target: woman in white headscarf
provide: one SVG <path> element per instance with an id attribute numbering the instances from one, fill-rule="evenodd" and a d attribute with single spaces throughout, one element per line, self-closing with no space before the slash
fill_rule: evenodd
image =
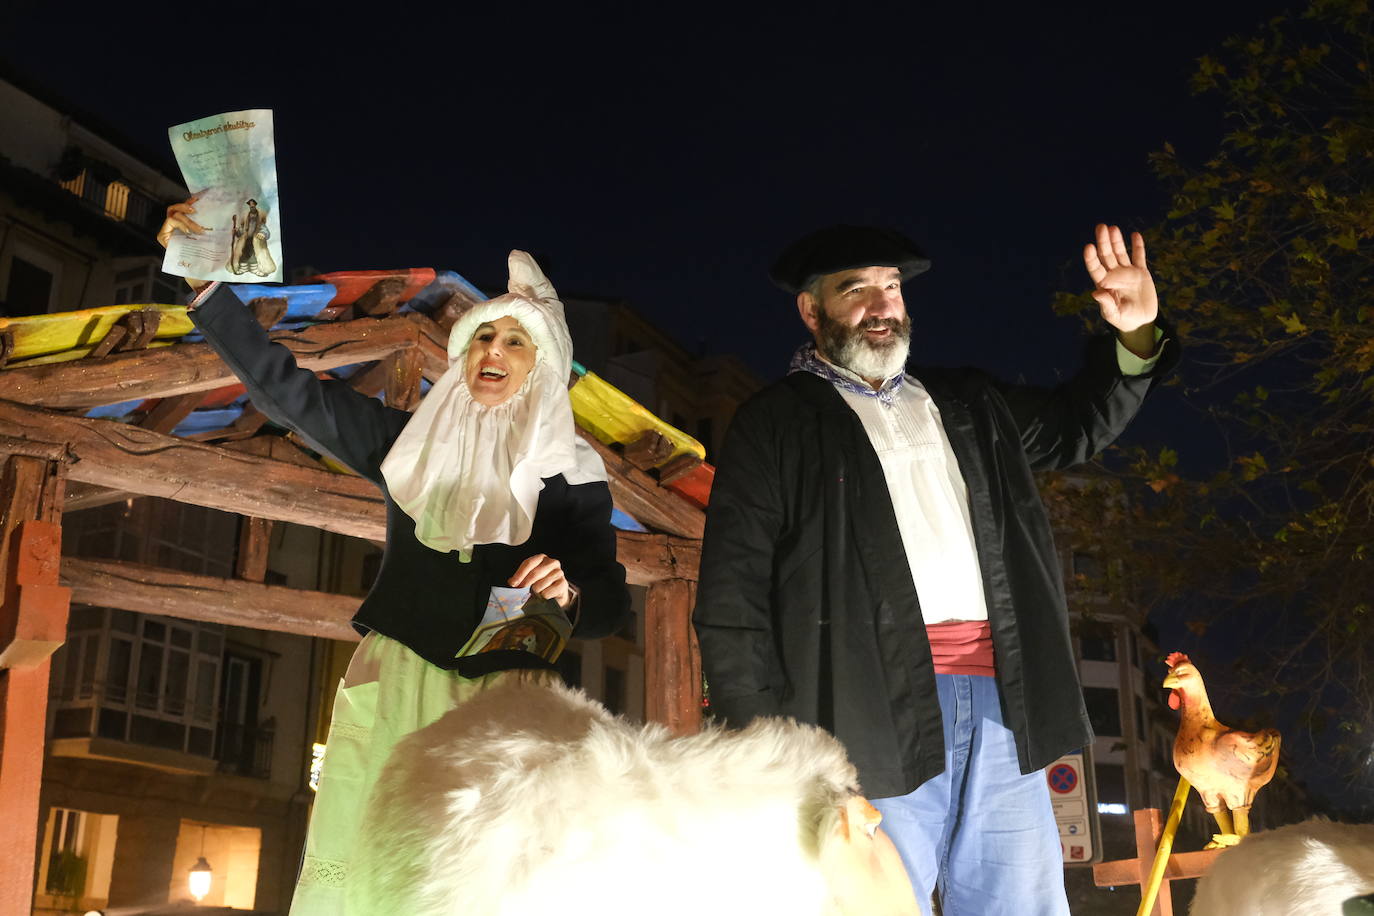
<path id="1" fill-rule="evenodd" d="M 344 904 L 352 846 L 366 838 L 367 826 L 357 822 L 367 794 L 395 743 L 500 678 L 547 676 L 553 665 L 533 653 L 514 647 L 458 657 L 482 618 L 492 587 L 524 587 L 564 608 L 577 620 L 573 635 L 587 639 L 610 634 L 623 624 L 629 608 L 623 568 L 616 561 L 610 496 L 602 461 L 576 434 L 566 387 L 571 365 L 571 340 L 556 291 L 528 254 L 514 250 L 509 258 L 509 292 L 469 310 L 452 326 L 448 368 L 412 415 L 297 367 L 289 350 L 272 341 L 228 286 L 187 281 L 198 289 L 190 314 L 205 337 L 245 385 L 256 408 L 380 487 L 387 505 L 387 545 L 378 577 L 352 622 L 364 635 L 336 697 L 327 749 L 291 916 L 352 913 Z M 174 230 L 197 234 L 193 201 L 172 206 L 159 237 L 164 242 Z M 366 912 L 387 912 L 382 900 Z"/>

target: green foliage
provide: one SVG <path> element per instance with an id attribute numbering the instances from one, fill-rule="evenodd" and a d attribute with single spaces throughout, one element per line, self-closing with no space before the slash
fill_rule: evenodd
<path id="1" fill-rule="evenodd" d="M 47 879 L 47 891 L 51 894 L 64 897 L 78 898 L 84 893 L 87 867 L 86 859 L 69 850 L 63 850 L 52 857 L 49 863 Z"/>
<path id="2" fill-rule="evenodd" d="M 1374 230 L 1374 26 L 1367 0 L 1316 0 L 1301 14 L 1277 17 L 1199 61 L 1192 88 L 1217 102 L 1223 117 L 1223 136 L 1208 159 L 1192 163 L 1167 143 L 1151 159 L 1172 196 L 1163 224 L 1146 233 L 1154 275 L 1165 297 L 1167 315 L 1188 345 L 1184 383 L 1192 403 L 1216 417 L 1232 444 L 1228 464 L 1205 475 L 1183 473 L 1172 452 L 1134 452 L 1128 474 L 1145 486 L 1130 549 L 1148 552 L 1153 599 L 1205 601 L 1220 613 L 1284 615 L 1282 631 L 1302 635 L 1273 656 L 1252 660 L 1257 690 L 1310 697 L 1310 723 L 1329 720 L 1339 741 L 1374 729 L 1374 616 L 1367 610 L 1374 583 L 1367 545 L 1374 543 Z M 1317 708 L 1332 683 L 1351 701 L 1334 716 Z M 1068 313 L 1091 303 L 1083 297 L 1060 297 L 1055 308 Z"/>

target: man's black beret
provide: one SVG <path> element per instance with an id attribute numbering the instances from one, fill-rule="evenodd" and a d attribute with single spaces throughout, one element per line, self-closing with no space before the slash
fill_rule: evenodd
<path id="1" fill-rule="evenodd" d="M 770 279 L 778 286 L 791 293 L 799 293 L 817 276 L 851 269 L 876 266 L 899 268 L 903 282 L 929 269 L 930 261 L 914 242 L 895 230 L 878 227 L 835 225 L 814 232 L 788 246 L 769 270 Z"/>

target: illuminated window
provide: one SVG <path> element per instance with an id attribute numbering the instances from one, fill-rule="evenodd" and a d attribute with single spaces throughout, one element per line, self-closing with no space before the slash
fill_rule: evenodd
<path id="1" fill-rule="evenodd" d="M 207 907 L 224 907 L 249 910 L 254 909 L 261 847 L 261 829 L 181 820 L 173 861 L 168 900 L 172 902 L 187 902 L 191 900 L 188 878 L 190 872 L 200 858 L 204 858 L 211 869 L 210 889 L 199 905 Z"/>
<path id="2" fill-rule="evenodd" d="M 107 186 L 104 203 L 104 215 L 112 220 L 121 221 L 125 218 L 128 208 L 130 189 L 127 185 L 119 181 L 114 181 Z"/>
<path id="3" fill-rule="evenodd" d="M 42 834 L 43 854 L 40 858 L 35 909 L 83 911 L 102 908 L 107 904 L 114 856 L 118 817 L 54 806 L 49 812 Z"/>
<path id="4" fill-rule="evenodd" d="M 85 187 L 87 176 L 86 170 L 82 169 L 75 177 L 69 180 L 58 182 L 62 188 L 79 197 L 84 196 Z"/>

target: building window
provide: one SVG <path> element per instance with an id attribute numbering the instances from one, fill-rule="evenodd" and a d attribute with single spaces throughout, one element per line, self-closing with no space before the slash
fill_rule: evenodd
<path id="1" fill-rule="evenodd" d="M 262 832 L 259 828 L 206 823 L 201 821 L 181 820 L 172 860 L 171 877 L 167 899 L 174 903 L 191 903 L 187 875 L 202 856 L 211 867 L 212 875 L 208 894 L 198 905 L 220 913 L 227 909 L 255 910 L 259 867 L 261 859 Z"/>
<path id="2" fill-rule="evenodd" d="M 1099 805 L 1108 804 L 1127 805 L 1124 769 L 1121 765 L 1111 764 L 1097 764 L 1094 771 Z"/>
<path id="3" fill-rule="evenodd" d="M 1099 736 L 1122 736 L 1121 717 L 1117 690 L 1113 688 L 1093 687 L 1085 687 L 1083 691 L 1087 710 L 1094 732 Z"/>
<path id="4" fill-rule="evenodd" d="M 54 705 L 52 738 L 99 737 L 208 757 L 212 755 L 223 632 L 223 626 L 144 616 L 123 610 L 76 606 L 69 620 L 69 638 L 55 656 L 57 669 L 52 688 Z"/>
<path id="5" fill-rule="evenodd" d="M 157 498 L 139 498 L 69 514 L 63 520 L 63 551 L 76 556 L 143 563 L 181 571 L 225 578 L 231 577 L 237 542 L 238 521 L 235 514 Z"/>
<path id="6" fill-rule="evenodd" d="M 258 778 L 268 778 L 270 774 L 276 722 L 270 718 L 260 723 L 257 715 L 261 704 L 264 661 L 261 657 L 231 649 L 225 652 L 222 661 L 221 687 L 215 758 L 220 762 L 222 771 Z"/>
<path id="7" fill-rule="evenodd" d="M 78 897 L 84 892 L 84 857 L 83 812 L 64 808 L 53 808 L 47 871 L 45 887 L 48 894 L 60 896 Z"/>
<path id="8" fill-rule="evenodd" d="M 160 270 L 160 262 L 148 262 L 150 263 L 119 271 L 115 276 L 113 304 L 148 304 L 152 303 L 175 304 L 180 301 L 179 293 L 175 286 L 165 282 Z"/>
<path id="9" fill-rule="evenodd" d="M 35 898 L 35 912 L 102 910 L 107 905 L 119 817 L 54 806 L 49 811 L 41 833 L 42 853 L 38 862 L 37 891 Z"/>
<path id="10" fill-rule="evenodd" d="M 106 217 L 116 221 L 123 221 L 128 210 L 130 188 L 121 181 L 113 181 L 106 188 L 104 211 Z"/>
<path id="11" fill-rule="evenodd" d="M 1082 551 L 1074 551 L 1072 555 L 1072 574 L 1075 580 L 1079 585 L 1086 586 L 1101 585 L 1103 581 L 1105 572 L 1101 559 L 1093 553 Z"/>
<path id="12" fill-rule="evenodd" d="M 1112 627 L 1101 623 L 1084 621 L 1079 628 L 1079 634 L 1081 658 L 1086 661 L 1100 661 L 1113 662 L 1117 660 L 1116 637 Z"/>
<path id="13" fill-rule="evenodd" d="M 4 304 L 4 315 L 12 317 L 49 313 L 51 306 L 55 284 L 54 273 L 16 254 L 11 260 Z"/>

